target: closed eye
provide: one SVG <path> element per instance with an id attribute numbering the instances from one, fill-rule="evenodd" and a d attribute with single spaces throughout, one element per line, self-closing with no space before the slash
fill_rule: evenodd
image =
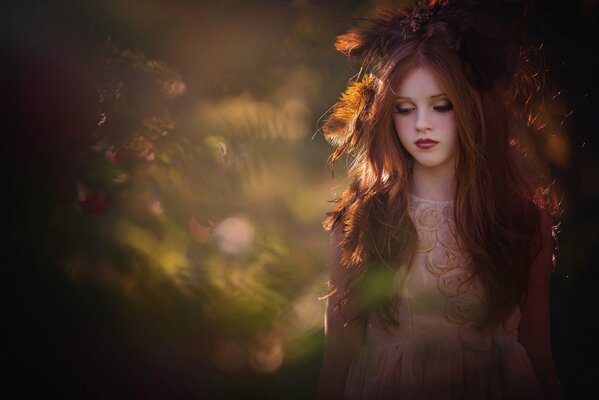
<path id="1" fill-rule="evenodd" d="M 436 111 L 441 112 L 447 112 L 453 110 L 453 105 L 450 103 L 447 103 L 443 104 L 436 105 L 432 108 Z"/>
<path id="2" fill-rule="evenodd" d="M 416 108 L 410 107 L 404 107 L 396 106 L 394 110 L 395 113 L 404 115 L 408 114 Z"/>

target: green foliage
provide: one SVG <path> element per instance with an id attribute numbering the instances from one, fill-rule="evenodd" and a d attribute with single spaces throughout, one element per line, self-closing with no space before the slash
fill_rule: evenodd
<path id="1" fill-rule="evenodd" d="M 40 225 L 21 242 L 40 250 L 39 260 L 59 269 L 53 279 L 68 282 L 70 289 L 62 295 L 80 305 L 90 326 L 100 325 L 111 339 L 106 348 L 121 348 L 120 360 L 133 365 L 167 365 L 179 378 L 184 391 L 195 394 L 216 393 L 225 397 L 242 393 L 259 398 L 277 397 L 290 386 L 299 389 L 288 398 L 309 396 L 315 388 L 321 356 L 324 302 L 318 299 L 326 292 L 328 236 L 319 223 L 343 180 L 332 181 L 326 162 L 330 149 L 318 131 L 320 120 L 351 73 L 342 57 L 335 53 L 330 43 L 341 28 L 330 23 L 337 10 L 315 7 L 302 3 L 266 9 L 233 1 L 222 9 L 200 4 L 175 6 L 165 1 L 143 6 L 139 12 L 123 6 L 119 20 L 99 11 L 120 8 L 120 3 L 91 2 L 72 6 L 82 15 L 92 16 L 95 35 L 77 38 L 97 62 L 84 82 L 96 88 L 96 98 L 84 123 L 71 128 L 78 139 L 71 143 L 48 132 L 49 142 L 27 150 L 51 160 L 50 149 L 61 156 L 44 165 L 31 165 L 28 192 L 37 212 L 28 226 Z M 180 26 L 169 25 L 165 16 L 182 16 L 196 11 L 207 25 L 223 26 L 207 35 L 200 24 L 183 19 Z M 70 333 L 62 346 L 74 352 L 95 335 Z M 110 377 L 109 369 L 95 366 L 77 371 L 84 383 L 93 374 Z M 55 9 L 56 24 L 72 24 L 77 16 Z M 54 199 L 39 207 L 35 200 L 52 191 Z M 119 394 L 119 385 L 108 378 L 104 386 Z M 211 383 L 195 383 L 198 369 Z M 127 24 L 134 36 L 123 35 L 119 24 Z M 162 32 L 146 30 L 151 25 L 161 26 Z M 66 127 L 72 122 L 67 118 L 59 120 Z M 61 78 L 71 72 L 59 69 Z"/>

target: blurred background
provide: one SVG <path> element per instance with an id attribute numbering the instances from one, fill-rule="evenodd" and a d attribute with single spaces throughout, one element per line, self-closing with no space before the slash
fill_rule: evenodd
<path id="1" fill-rule="evenodd" d="M 5 244 L 3 336 L 4 383 L 20 397 L 36 394 L 83 398 L 120 398 L 309 399 L 314 396 L 322 357 L 324 301 L 318 299 L 326 293 L 328 234 L 320 228 L 320 219 L 346 184 L 343 162 L 332 170 L 326 164 L 331 149 L 319 130 L 323 117 L 357 70 L 333 48 L 333 39 L 377 6 L 399 4 L 395 1 L 226 0 L 213 2 L 152 0 L 28 1 L 4 5 L 1 20 L 3 141 L 1 145 Z M 541 143 L 564 205 L 558 264 L 552 280 L 552 329 L 554 355 L 566 393 L 573 399 L 586 398 L 597 391 L 599 320 L 598 276 L 599 220 L 596 210 L 599 193 L 599 142 L 596 121 L 592 116 L 596 108 L 596 0 L 538 1 L 532 31 L 544 40 L 549 77 L 560 90 L 547 105 L 552 134 Z"/>

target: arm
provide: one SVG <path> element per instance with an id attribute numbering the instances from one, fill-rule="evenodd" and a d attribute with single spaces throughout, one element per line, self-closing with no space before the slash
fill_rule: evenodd
<path id="1" fill-rule="evenodd" d="M 327 300 L 325 316 L 325 348 L 323 364 L 321 372 L 317 398 L 324 400 L 333 400 L 342 398 L 350 364 L 354 356 L 361 346 L 365 333 L 363 323 L 346 324 L 347 319 L 357 315 L 357 308 L 351 304 L 343 306 L 340 311 L 336 306 L 339 297 L 335 292 Z M 332 233 L 329 266 L 329 283 L 335 288 L 343 288 L 349 277 L 348 271 L 341 263 L 341 226 L 336 226 Z"/>
<path id="2" fill-rule="evenodd" d="M 541 219 L 541 249 L 534 259 L 530 268 L 527 295 L 522 307 L 522 317 L 519 329 L 519 341 L 526 350 L 530 359 L 539 384 L 545 399 L 565 399 L 552 356 L 551 348 L 549 314 L 549 289 L 550 279 L 553 267 L 552 259 L 553 253 L 553 243 L 551 233 L 551 222 L 549 216 L 543 213 Z"/>

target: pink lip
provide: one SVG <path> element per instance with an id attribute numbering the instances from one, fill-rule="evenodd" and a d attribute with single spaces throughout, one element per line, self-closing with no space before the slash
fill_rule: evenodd
<path id="1" fill-rule="evenodd" d="M 416 146 L 422 149 L 428 149 L 436 145 L 438 142 L 431 139 L 420 139 L 415 142 Z"/>

